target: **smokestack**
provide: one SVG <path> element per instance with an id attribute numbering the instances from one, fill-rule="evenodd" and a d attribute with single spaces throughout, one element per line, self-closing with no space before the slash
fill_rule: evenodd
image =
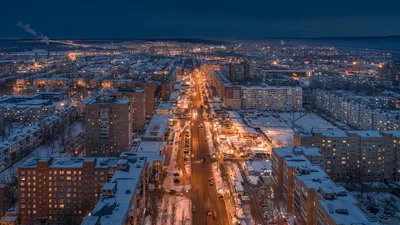
<path id="1" fill-rule="evenodd" d="M 49 60 L 50 56 L 50 48 L 48 44 L 47 46 L 47 57 Z"/>
<path id="2" fill-rule="evenodd" d="M 35 56 L 34 57 L 34 61 L 37 62 L 38 61 L 37 58 L 37 37 L 35 34 L 34 39 L 34 52 Z"/>

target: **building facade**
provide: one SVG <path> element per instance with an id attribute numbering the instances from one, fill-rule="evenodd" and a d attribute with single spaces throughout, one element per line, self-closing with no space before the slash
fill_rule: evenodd
<path id="1" fill-rule="evenodd" d="M 110 95 L 115 97 L 120 100 L 128 99 L 131 101 L 132 123 L 132 130 L 135 131 L 143 131 L 144 129 L 146 117 L 146 106 L 146 94 L 144 90 L 144 89 L 121 88 L 120 89 L 119 87 L 118 92 L 115 92 Z"/>
<path id="2" fill-rule="evenodd" d="M 301 87 L 283 86 L 269 86 L 262 83 L 258 83 L 255 81 L 246 83 L 234 82 L 230 81 L 227 77 L 227 71 L 212 71 L 208 76 L 209 84 L 216 93 L 221 99 L 226 107 L 232 109 L 247 109 L 270 110 L 288 111 L 295 110 L 295 111 L 302 110 L 302 106 L 303 92 Z"/>
<path id="3" fill-rule="evenodd" d="M 317 162 L 321 162 L 321 155 L 315 148 L 293 147 L 286 147 L 282 148 L 273 148 L 272 173 L 272 186 L 275 191 L 275 195 L 285 209 L 285 211 L 293 216 L 293 225 L 331 225 L 354 224 L 370 224 L 378 225 L 379 223 L 369 218 L 357 205 L 359 204 L 355 198 L 351 196 L 345 188 L 334 183 L 326 173 L 317 164 L 310 161 L 308 157 L 317 157 L 311 160 Z"/>
<path id="4" fill-rule="evenodd" d="M 86 156 L 117 156 L 122 152 L 129 151 L 132 144 L 132 117 L 131 100 L 117 100 L 116 97 L 104 96 L 100 96 L 95 101 L 90 103 L 86 106 L 85 129 L 85 138 Z"/>
<path id="5" fill-rule="evenodd" d="M 130 174 L 132 178 L 144 185 L 145 173 L 145 160 L 115 157 L 113 158 L 32 158 L 20 166 L 18 172 L 18 218 L 20 224 L 80 224 L 83 218 L 91 212 L 102 195 L 104 185 L 108 182 L 113 181 L 120 177 L 120 173 L 126 174 L 120 171 L 134 171 Z M 132 185 L 133 193 L 145 191 L 145 188 Z"/>
<path id="6" fill-rule="evenodd" d="M 399 149 L 398 145 L 400 136 L 400 131 L 326 131 L 322 132 L 317 132 L 309 133 L 295 132 L 294 142 L 296 146 L 311 146 L 320 148 L 325 158 L 325 163 L 324 167 L 329 175 L 335 180 L 343 180 L 357 181 L 361 179 L 365 181 L 398 181 L 400 172 L 399 153 Z"/>

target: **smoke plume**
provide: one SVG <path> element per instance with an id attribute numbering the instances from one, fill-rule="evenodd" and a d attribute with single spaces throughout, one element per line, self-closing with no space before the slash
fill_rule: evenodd
<path id="1" fill-rule="evenodd" d="M 18 22 L 16 25 L 17 27 L 21 27 L 22 28 L 27 32 L 35 36 L 36 36 L 36 31 L 31 28 L 30 25 L 31 24 L 23 24 L 22 22 Z"/>
<path id="2" fill-rule="evenodd" d="M 46 42 L 47 45 L 49 45 L 49 38 L 48 37 L 43 35 L 42 33 L 40 36 L 37 37 L 39 38 Z"/>

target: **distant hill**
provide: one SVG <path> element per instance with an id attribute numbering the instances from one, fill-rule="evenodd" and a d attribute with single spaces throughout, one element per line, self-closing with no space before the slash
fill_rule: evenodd
<path id="1" fill-rule="evenodd" d="M 321 37 L 317 39 L 400 39 L 400 35 L 393 35 L 389 36 L 368 36 L 352 37 Z"/>
<path id="2" fill-rule="evenodd" d="M 103 43 L 108 43 L 106 42 L 113 43 L 111 42 L 117 43 L 129 41 L 149 41 L 153 42 L 162 41 L 166 41 L 177 42 L 186 43 L 201 44 L 201 43 L 209 45 L 219 45 L 228 44 L 228 42 L 222 41 L 204 39 L 194 38 L 51 38 L 51 40 L 71 40 L 80 42 L 85 43 L 83 42 L 90 43 L 94 43 L 94 42 L 98 43 L 102 42 Z M 14 39 L 8 38 L 10 39 L 0 39 L 0 41 L 32 41 L 33 39 L 34 38 Z"/>
<path id="3" fill-rule="evenodd" d="M 239 37 L 238 40 L 254 40 L 273 39 L 283 40 L 298 39 L 313 39 L 317 40 L 320 39 L 335 40 L 339 40 L 339 39 L 343 40 L 362 39 L 396 39 L 394 40 L 400 39 L 400 35 L 391 35 L 389 36 L 357 36 L 345 37 L 347 36 L 341 37 Z"/>

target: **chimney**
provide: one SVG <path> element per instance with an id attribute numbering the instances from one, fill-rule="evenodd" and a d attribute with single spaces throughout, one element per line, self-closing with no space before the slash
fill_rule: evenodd
<path id="1" fill-rule="evenodd" d="M 48 43 L 47 48 L 47 57 L 49 60 L 50 56 L 50 48 Z"/>
<path id="2" fill-rule="evenodd" d="M 37 62 L 37 37 L 35 34 L 34 39 L 34 61 Z"/>

